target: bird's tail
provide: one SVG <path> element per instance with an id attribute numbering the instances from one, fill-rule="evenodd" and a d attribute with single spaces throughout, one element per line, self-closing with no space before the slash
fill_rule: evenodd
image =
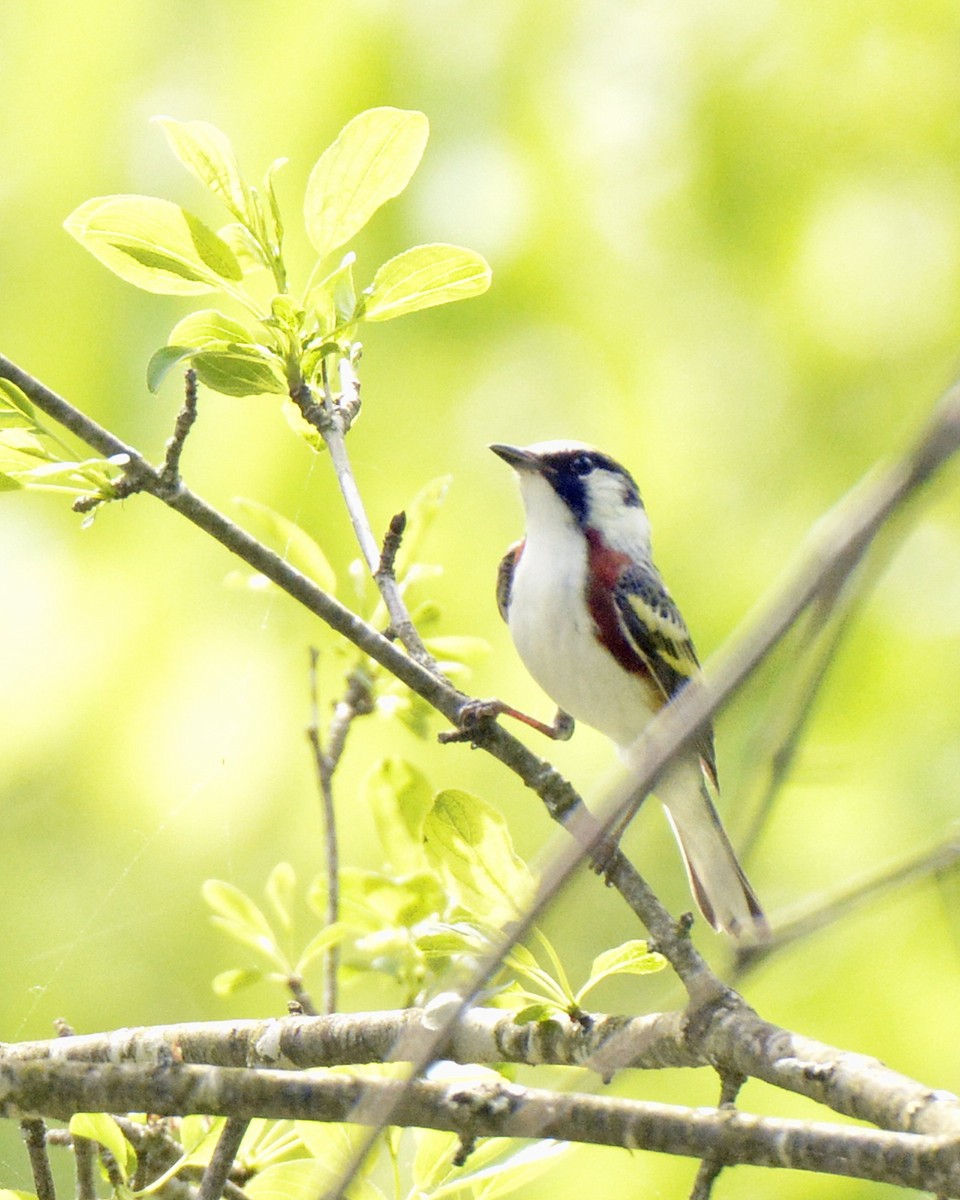
<path id="1" fill-rule="evenodd" d="M 708 782 L 696 761 L 687 758 L 675 766 L 656 785 L 656 793 L 663 803 L 683 856 L 692 892 L 703 915 L 713 928 L 736 937 L 748 936 L 759 941 L 769 935 L 769 928 L 758 900 L 738 861 L 711 797 Z"/>

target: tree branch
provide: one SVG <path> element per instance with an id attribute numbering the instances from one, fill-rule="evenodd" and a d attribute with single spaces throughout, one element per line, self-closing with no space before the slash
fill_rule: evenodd
<path id="1" fill-rule="evenodd" d="M 227 1119 L 222 1129 L 212 1156 L 204 1172 L 197 1195 L 197 1200 L 218 1200 L 223 1193 L 227 1179 L 251 1118 L 242 1118 L 227 1114 Z"/>
<path id="2" fill-rule="evenodd" d="M 44 1121 L 36 1116 L 20 1120 L 21 1132 L 27 1149 L 36 1190 L 37 1200 L 56 1200 L 56 1192 L 46 1144 L 46 1126 Z"/>
<path id="3" fill-rule="evenodd" d="M 889 1130 L 960 1137 L 960 1100 L 887 1068 L 873 1057 L 846 1052 L 763 1021 L 741 1001 L 706 1013 L 667 1012 L 634 1017 L 587 1014 L 588 1020 L 517 1024 L 511 1012 L 487 1008 L 471 1008 L 452 1032 L 442 1051 L 445 1057 L 460 1063 L 576 1066 L 608 1080 L 617 1070 L 724 1066 L 727 1072 L 753 1076 Z M 434 1015 L 430 1007 L 396 1011 L 168 1025 L 5 1045 L 0 1052 L 0 1066 L 34 1062 L 129 1065 L 151 1070 L 180 1063 L 231 1067 L 310 1068 L 412 1060 L 433 1037 Z M 396 1048 L 407 1047 L 411 1057 L 402 1059 Z"/>
<path id="4" fill-rule="evenodd" d="M 954 836 L 934 847 L 885 869 L 867 879 L 855 883 L 826 902 L 781 922 L 769 940 L 761 945 L 737 948 L 736 971 L 741 976 L 773 953 L 832 924 L 849 913 L 881 896 L 906 885 L 955 870 L 960 860 L 960 837 Z"/>
<path id="5" fill-rule="evenodd" d="M 327 884 L 326 920 L 328 928 L 339 920 L 339 856 L 333 790 L 333 777 L 345 749 L 346 739 L 353 722 L 357 717 L 370 714 L 374 708 L 370 681 L 362 669 L 357 666 L 348 676 L 345 695 L 336 705 L 328 733 L 328 743 L 325 750 L 321 740 L 318 691 L 318 650 L 311 648 L 310 668 L 312 718 L 307 733 L 312 750 L 323 815 Z M 331 1014 L 337 1010 L 337 978 L 340 950 L 334 944 L 324 953 L 324 1013 Z M 311 1004 L 303 1010 L 313 1016 L 314 1010 Z"/>
<path id="6" fill-rule="evenodd" d="M 364 1079 L 337 1074 L 324 1075 L 186 1065 L 145 1069 L 113 1064 L 92 1065 L 49 1060 L 4 1064 L 0 1069 L 0 1115 L 12 1116 L 26 1110 L 65 1120 L 77 1111 L 149 1111 L 162 1115 L 197 1112 L 229 1116 L 234 1123 L 257 1117 L 332 1122 L 357 1122 L 364 1098 L 375 1094 L 378 1108 L 388 1108 L 399 1125 L 448 1130 L 465 1137 L 551 1138 L 710 1159 L 723 1165 L 743 1164 L 840 1174 L 955 1196 L 960 1194 L 960 1157 L 955 1136 L 894 1133 L 824 1123 L 758 1117 L 731 1110 L 683 1107 L 572 1093 L 564 1094 L 486 1080 L 481 1083 Z"/>
<path id="7" fill-rule="evenodd" d="M 379 589 L 388 614 L 391 633 L 400 640 L 412 658 L 432 674 L 440 675 L 437 665 L 426 649 L 411 619 L 393 573 L 380 571 L 381 553 L 365 510 L 347 452 L 345 435 L 360 408 L 360 384 L 348 358 L 340 359 L 341 392 L 338 397 L 333 397 L 324 374 L 324 396 L 321 404 L 315 404 L 311 390 L 305 383 L 292 396 L 305 420 L 319 431 L 329 452 L 344 502 L 360 549 L 369 571 Z"/>

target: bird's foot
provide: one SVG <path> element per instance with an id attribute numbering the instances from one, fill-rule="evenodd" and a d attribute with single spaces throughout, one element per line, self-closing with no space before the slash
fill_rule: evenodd
<path id="1" fill-rule="evenodd" d="M 474 742 L 481 727 L 502 715 L 506 715 L 518 720 L 553 740 L 567 740 L 572 736 L 575 726 L 574 719 L 559 709 L 553 722 L 548 725 L 495 698 L 483 700 L 472 700 L 463 705 L 458 715 L 458 729 L 439 733 L 439 739 L 442 743 L 461 742 Z"/>

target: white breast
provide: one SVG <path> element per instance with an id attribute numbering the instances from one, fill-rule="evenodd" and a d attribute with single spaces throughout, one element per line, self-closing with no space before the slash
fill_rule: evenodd
<path id="1" fill-rule="evenodd" d="M 517 650 L 532 677 L 561 709 L 611 738 L 620 747 L 628 746 L 638 736 L 652 715 L 643 683 L 620 667 L 607 650 L 597 641 L 593 620 L 587 608 L 585 594 L 587 547 L 584 537 L 546 483 L 533 478 L 529 482 L 550 492 L 540 497 L 524 488 L 528 517 L 527 539 L 514 575 L 508 622 Z M 549 506 L 549 520 L 537 520 L 540 501 Z"/>

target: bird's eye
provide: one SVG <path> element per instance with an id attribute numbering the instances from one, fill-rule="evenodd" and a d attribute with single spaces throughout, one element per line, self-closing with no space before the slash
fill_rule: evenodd
<path id="1" fill-rule="evenodd" d="M 589 455 L 582 453 L 576 455 L 571 462 L 571 469 L 577 475 L 584 476 L 590 473 L 593 469 L 594 463 Z"/>

